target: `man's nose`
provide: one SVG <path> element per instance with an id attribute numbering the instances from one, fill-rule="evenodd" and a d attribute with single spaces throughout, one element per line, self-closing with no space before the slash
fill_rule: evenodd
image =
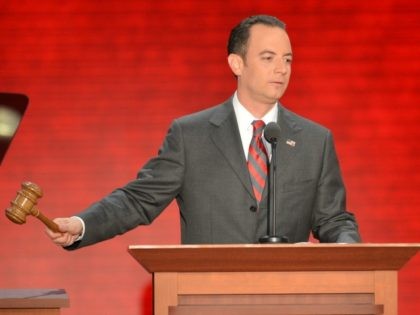
<path id="1" fill-rule="evenodd" d="M 286 60 L 280 60 L 276 63 L 275 68 L 275 72 L 278 73 L 286 74 L 289 70 L 289 65 Z"/>

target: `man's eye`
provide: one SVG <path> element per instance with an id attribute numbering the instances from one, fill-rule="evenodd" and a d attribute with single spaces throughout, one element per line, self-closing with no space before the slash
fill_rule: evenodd
<path id="1" fill-rule="evenodd" d="M 268 61 L 271 61 L 273 58 L 270 56 L 265 56 L 261 59 Z"/>

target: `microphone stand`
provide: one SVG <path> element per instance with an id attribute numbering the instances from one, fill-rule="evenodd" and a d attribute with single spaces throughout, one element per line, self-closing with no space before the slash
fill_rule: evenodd
<path id="1" fill-rule="evenodd" d="M 277 143 L 277 138 L 273 138 L 267 139 L 270 143 L 272 148 L 272 153 L 271 160 L 269 166 L 269 176 L 268 181 L 269 185 L 268 198 L 269 202 L 268 207 L 267 221 L 268 227 L 268 235 L 261 237 L 259 240 L 260 243 L 288 243 L 288 238 L 285 236 L 280 236 L 282 237 L 276 235 L 276 165 L 277 157 L 276 159 Z"/>

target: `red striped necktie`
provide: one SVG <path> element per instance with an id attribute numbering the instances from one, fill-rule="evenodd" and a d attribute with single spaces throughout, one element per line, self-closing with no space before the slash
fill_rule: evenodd
<path id="1" fill-rule="evenodd" d="M 260 120 L 256 120 L 252 122 L 253 128 L 253 136 L 249 147 L 248 160 L 248 167 L 255 197 L 257 198 L 258 204 L 261 200 L 265 184 L 268 171 L 268 156 L 264 145 L 262 139 L 262 133 L 265 126 L 264 121 Z"/>

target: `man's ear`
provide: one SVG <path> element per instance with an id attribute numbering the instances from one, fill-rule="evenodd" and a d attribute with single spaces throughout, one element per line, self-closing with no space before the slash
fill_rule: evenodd
<path id="1" fill-rule="evenodd" d="M 243 64 L 244 64 L 243 61 L 242 57 L 237 54 L 234 54 L 232 53 L 228 55 L 228 63 L 232 71 L 235 75 L 236 76 L 240 76 L 242 72 Z"/>

